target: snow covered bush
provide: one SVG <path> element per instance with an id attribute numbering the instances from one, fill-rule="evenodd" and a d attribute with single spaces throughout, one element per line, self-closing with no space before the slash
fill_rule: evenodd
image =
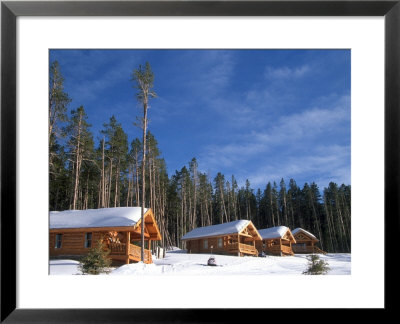
<path id="1" fill-rule="evenodd" d="M 78 267 L 82 274 L 88 274 L 97 275 L 101 273 L 108 273 L 110 265 L 111 265 L 111 261 L 108 257 L 109 251 L 103 251 L 102 241 L 100 240 L 96 247 L 92 248 L 86 256 L 81 259 Z"/>
<path id="2" fill-rule="evenodd" d="M 307 257 L 308 261 L 308 269 L 303 272 L 303 274 L 310 275 L 322 275 L 327 273 L 330 269 L 327 262 L 323 260 L 320 260 L 319 256 L 314 254 L 311 255 Z"/>

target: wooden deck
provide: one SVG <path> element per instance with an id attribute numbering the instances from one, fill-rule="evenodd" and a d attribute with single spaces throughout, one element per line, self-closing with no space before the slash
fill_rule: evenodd
<path id="1" fill-rule="evenodd" d="M 141 261 L 141 248 L 138 246 L 131 244 L 129 244 L 129 253 L 127 253 L 126 248 L 126 244 L 124 243 L 110 243 L 109 246 L 110 252 L 109 256 L 113 259 L 118 260 L 126 260 L 129 254 L 129 260 L 132 261 L 137 262 Z M 152 263 L 152 258 L 151 251 L 146 249 L 144 251 L 144 263 Z"/>
<path id="2" fill-rule="evenodd" d="M 254 246 L 246 244 L 240 243 L 234 242 L 236 243 L 229 244 L 227 248 L 228 251 L 231 252 L 238 252 L 242 254 L 254 255 L 258 256 L 258 251 Z"/>
<path id="3" fill-rule="evenodd" d="M 276 255 L 294 255 L 292 248 L 290 246 L 280 245 L 275 245 L 266 248 L 266 253 L 270 253 Z"/>

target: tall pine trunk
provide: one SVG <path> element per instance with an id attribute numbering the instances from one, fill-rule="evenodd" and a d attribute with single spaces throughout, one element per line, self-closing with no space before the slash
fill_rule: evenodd
<path id="1" fill-rule="evenodd" d="M 75 173 L 74 192 L 72 209 L 75 210 L 77 206 L 78 196 L 79 186 L 80 166 L 81 161 L 80 150 L 80 139 L 81 133 L 82 117 L 82 113 L 80 113 L 78 127 L 77 145 L 76 150 L 76 157 L 75 166 L 76 164 Z"/>
<path id="2" fill-rule="evenodd" d="M 147 98 L 144 102 L 144 109 L 143 130 L 143 149 L 142 170 L 142 195 L 141 216 L 141 259 L 144 263 L 144 220 L 145 198 L 145 193 L 146 183 L 145 179 L 146 151 L 146 147 L 147 119 Z"/>

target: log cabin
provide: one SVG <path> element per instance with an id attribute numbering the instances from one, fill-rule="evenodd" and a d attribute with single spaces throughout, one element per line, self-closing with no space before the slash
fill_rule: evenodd
<path id="1" fill-rule="evenodd" d="M 50 257 L 67 257 L 76 258 L 88 253 L 91 247 L 94 247 L 97 242 L 101 241 L 105 250 L 110 250 L 109 257 L 114 263 L 124 263 L 137 262 L 141 261 L 141 207 L 119 207 L 115 208 L 108 208 L 81 210 L 51 211 L 49 219 L 49 253 Z M 157 241 L 161 240 L 161 235 L 153 213 L 151 209 L 146 207 L 144 215 L 144 237 L 145 243 L 144 258 L 143 263 L 152 263 L 151 246 L 153 241 Z"/>
<path id="2" fill-rule="evenodd" d="M 296 241 L 296 243 L 292 245 L 292 250 L 293 248 L 294 253 L 302 254 L 315 253 L 326 254 L 326 252 L 322 250 L 318 247 L 314 245 L 320 241 L 311 233 L 301 228 L 297 228 L 292 231 L 292 233 Z"/>
<path id="3" fill-rule="evenodd" d="M 285 226 L 278 226 L 259 230 L 259 234 L 262 236 L 262 241 L 257 243 L 256 247 L 261 251 L 267 254 L 272 255 L 277 255 L 282 256 L 289 255 L 293 255 L 292 244 L 297 242 L 296 241 L 289 228 Z"/>
<path id="4" fill-rule="evenodd" d="M 186 244 L 187 253 L 210 253 L 232 255 L 243 256 L 247 255 L 254 256 L 258 256 L 258 252 L 256 248 L 256 242 L 261 241 L 261 237 L 252 222 L 248 220 L 239 220 L 231 222 L 203 227 L 198 227 L 187 233 L 181 238 Z"/>

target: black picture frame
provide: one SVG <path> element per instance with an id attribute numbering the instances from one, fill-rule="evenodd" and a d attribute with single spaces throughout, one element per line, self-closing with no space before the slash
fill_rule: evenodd
<path id="1" fill-rule="evenodd" d="M 1 322 L 10 323 L 89 323 L 93 322 L 108 323 L 114 322 L 118 323 L 177 322 L 188 323 L 238 321 L 249 315 L 247 310 L 215 309 L 205 311 L 201 309 L 112 309 L 17 309 L 16 304 L 17 297 L 16 292 L 16 236 L 17 189 L 16 122 L 16 19 L 20 16 L 384 16 L 385 22 L 385 131 L 384 157 L 385 163 L 384 187 L 375 190 L 384 190 L 385 228 L 385 310 L 391 310 L 395 305 L 395 289 L 399 280 L 391 272 L 390 257 L 396 243 L 393 239 L 399 236 L 399 223 L 400 201 L 399 187 L 400 181 L 399 166 L 400 147 L 399 140 L 400 118 L 400 0 L 343 1 L 327 0 L 296 1 L 276 0 L 245 1 L 164 1 L 1 1 L 1 242 Z M 259 316 L 263 310 L 253 310 L 252 316 Z"/>

